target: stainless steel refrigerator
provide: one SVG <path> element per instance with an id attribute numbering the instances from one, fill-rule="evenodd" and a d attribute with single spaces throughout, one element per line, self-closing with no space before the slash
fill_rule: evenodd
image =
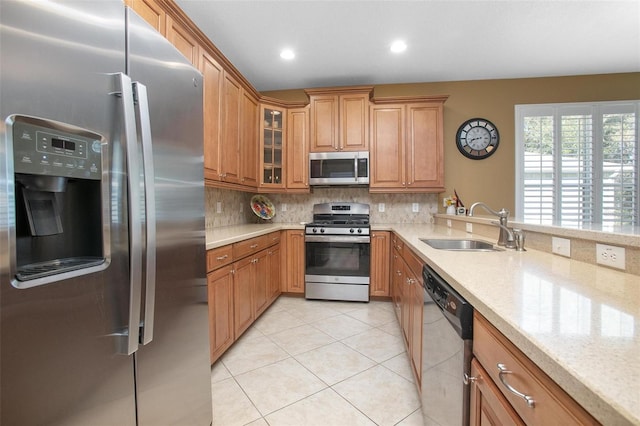
<path id="1" fill-rule="evenodd" d="M 0 1 L 0 6 L 0 423 L 4 425 L 164 425 L 209 425 L 212 421 L 205 256 L 202 111 L 202 77 L 177 50 L 120 1 Z"/>

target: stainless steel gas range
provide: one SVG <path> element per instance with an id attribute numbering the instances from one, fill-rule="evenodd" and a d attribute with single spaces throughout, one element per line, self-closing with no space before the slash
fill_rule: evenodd
<path id="1" fill-rule="evenodd" d="M 370 266 L 370 244 L 369 205 L 358 203 L 325 203 L 313 205 L 313 222 L 305 225 L 305 250 L 306 254 L 305 271 L 305 298 L 310 299 L 318 299 L 369 302 Z"/>

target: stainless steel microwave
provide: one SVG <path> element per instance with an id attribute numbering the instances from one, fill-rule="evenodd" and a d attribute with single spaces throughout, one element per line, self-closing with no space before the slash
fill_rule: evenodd
<path id="1" fill-rule="evenodd" d="M 309 155 L 310 164 L 309 169 L 309 181 L 310 185 L 364 185 L 369 184 L 369 151 L 359 151 L 357 152 L 345 152 L 311 153 Z"/>

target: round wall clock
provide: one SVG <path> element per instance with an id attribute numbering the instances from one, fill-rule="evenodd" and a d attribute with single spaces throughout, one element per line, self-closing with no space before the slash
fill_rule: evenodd
<path id="1" fill-rule="evenodd" d="M 471 159 L 483 159 L 488 157 L 496 151 L 499 143 L 499 133 L 497 128 L 491 121 L 481 118 L 474 118 L 464 122 L 459 128 L 456 135 L 456 143 L 459 150 L 463 155 Z"/>

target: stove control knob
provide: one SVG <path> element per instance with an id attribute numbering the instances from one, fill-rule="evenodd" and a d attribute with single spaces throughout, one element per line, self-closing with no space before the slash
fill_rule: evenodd
<path id="1" fill-rule="evenodd" d="M 317 229 L 315 228 L 313 228 L 312 232 L 315 233 L 317 233 Z"/>
<path id="2" fill-rule="evenodd" d="M 355 231 L 352 227 L 350 230 L 350 233 L 354 233 Z"/>
<path id="3" fill-rule="evenodd" d="M 362 233 L 362 229 L 359 228 L 357 231 L 360 235 Z"/>
<path id="4" fill-rule="evenodd" d="M 324 233 L 325 231 L 324 227 L 323 229 L 322 227 L 320 230 L 320 233 Z"/>

